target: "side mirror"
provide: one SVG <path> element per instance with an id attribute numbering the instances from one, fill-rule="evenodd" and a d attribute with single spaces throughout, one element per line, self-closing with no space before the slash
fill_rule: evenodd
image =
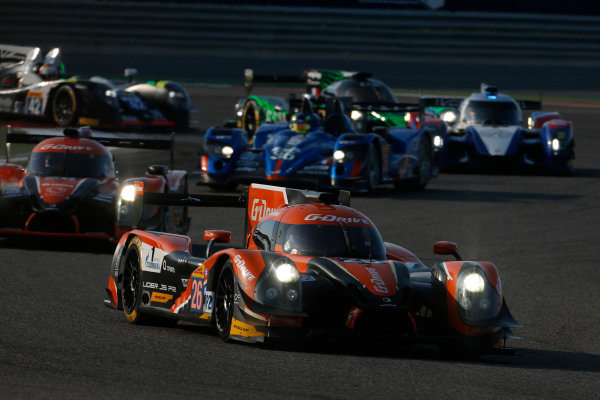
<path id="1" fill-rule="evenodd" d="M 433 244 L 433 253 L 441 255 L 453 255 L 457 260 L 461 260 L 461 258 L 457 252 L 457 247 L 456 243 L 451 242 L 447 241 L 440 241 Z"/>
<path id="2" fill-rule="evenodd" d="M 134 76 L 138 74 L 138 72 L 136 68 L 126 68 L 124 71 L 124 75 L 127 79 L 129 83 L 131 83 Z"/>
<path id="3" fill-rule="evenodd" d="M 214 243 L 231 243 L 232 239 L 232 234 L 230 231 L 216 230 L 205 230 L 204 233 L 204 240 L 208 242 L 206 252 L 206 258 L 209 258 Z"/>

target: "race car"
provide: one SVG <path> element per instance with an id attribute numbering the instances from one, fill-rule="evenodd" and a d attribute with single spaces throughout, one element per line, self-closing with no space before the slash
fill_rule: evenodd
<path id="1" fill-rule="evenodd" d="M 13 46 L 0 44 L 0 114 L 4 120 L 11 119 L 24 120 L 36 123 L 49 123 L 61 126 L 74 126 L 81 125 L 113 130 L 168 129 L 184 129 L 189 126 L 190 102 L 187 91 L 178 83 L 171 81 L 155 81 L 140 83 L 131 82 L 137 70 L 130 68 L 125 69 L 126 83 L 117 84 L 101 77 L 93 77 L 89 79 L 81 79 L 77 77 L 66 78 L 66 71 L 59 48 L 52 49 L 44 57 L 40 48 L 36 47 Z"/>
<path id="2" fill-rule="evenodd" d="M 145 176 L 118 181 L 116 175 L 115 158 L 103 144 L 115 147 L 128 147 L 154 149 L 171 149 L 171 138 L 162 138 L 157 136 L 96 134 L 94 139 L 90 137 L 90 130 L 85 128 L 64 128 L 64 135 L 57 136 L 54 130 L 31 130 L 27 132 L 8 132 L 7 143 L 37 143 L 32 151 L 26 168 L 14 163 L 0 164 L 0 236 L 24 235 L 93 238 L 117 242 L 123 233 L 135 227 L 142 229 L 157 229 L 179 233 L 187 232 L 189 221 L 186 207 L 150 206 L 145 207 L 142 218 L 133 218 L 134 181 L 144 181 L 148 191 L 163 193 L 187 193 L 187 172 L 160 165 L 149 165 Z"/>
<path id="3" fill-rule="evenodd" d="M 252 69 L 245 69 L 245 86 L 250 95 L 239 100 L 235 106 L 236 119 L 238 127 L 247 131 L 250 138 L 262 124 L 288 121 L 295 111 L 290 100 L 275 96 L 259 96 L 250 94 L 255 82 L 288 83 L 296 83 L 300 82 L 306 84 L 306 93 L 314 100 L 331 98 L 348 99 L 357 107 L 347 107 L 354 130 L 361 132 L 371 132 L 376 126 L 395 127 L 406 127 L 411 117 L 401 110 L 403 105 L 398 102 L 391 89 L 385 83 L 373 78 L 371 73 L 333 70 L 306 70 L 299 76 L 280 76 L 256 75 Z M 318 110 L 322 117 L 326 117 L 326 111 L 323 107 Z"/>
<path id="4" fill-rule="evenodd" d="M 433 143 L 445 128 L 441 121 L 435 122 L 431 117 L 423 124 L 410 127 L 378 127 L 374 132 L 364 133 L 356 131 L 344 108 L 341 98 L 330 98 L 319 101 L 320 110 L 327 110 L 323 120 L 313 107 L 314 100 L 304 97 L 301 107 L 293 107 L 300 112 L 293 115 L 290 122 L 268 123 L 262 124 L 252 138 L 242 128 L 212 127 L 206 132 L 198 172 L 201 184 L 207 184 L 214 188 L 228 188 L 237 184 L 266 181 L 313 188 L 326 188 L 346 189 L 356 192 L 371 192 L 383 183 L 393 183 L 399 188 L 409 188 L 424 189 L 431 178 L 437 175 L 437 165 L 434 159 Z M 409 106 L 393 106 L 396 113 L 420 114 L 417 104 Z M 376 113 L 377 108 L 369 107 L 367 112 Z M 357 110 L 358 106 L 350 101 L 350 106 Z"/>
<path id="5" fill-rule="evenodd" d="M 460 261 L 456 244 L 444 241 L 433 244 L 434 254 L 455 256 L 456 260 L 445 260 L 428 268 L 410 251 L 398 245 L 384 242 L 372 221 L 359 211 L 351 208 L 349 193 L 342 191 L 337 196 L 327 193 L 253 184 L 242 195 L 207 195 L 143 194 L 134 204 L 168 204 L 246 208 L 246 229 L 243 248 L 225 248 L 215 252 L 214 243 L 230 243 L 233 237 L 229 231 L 206 230 L 203 239 L 208 242 L 205 255 L 191 255 L 192 240 L 186 236 L 135 230 L 123 235 L 114 253 L 108 278 L 106 306 L 124 311 L 126 319 L 133 324 L 184 321 L 213 327 L 224 341 L 261 342 L 274 338 L 302 339 L 345 336 L 388 338 L 399 341 L 435 343 L 445 350 L 460 349 L 471 356 L 503 347 L 506 339 L 517 338 L 510 329 L 520 326 L 512 316 L 504 299 L 498 269 L 488 261 Z M 137 193 L 143 193 L 144 184 L 139 183 Z"/>
<path id="6" fill-rule="evenodd" d="M 541 110 L 541 103 L 537 101 L 516 100 L 498 91 L 497 87 L 483 84 L 480 93 L 474 93 L 466 98 L 446 98 L 426 97 L 421 99 L 421 103 L 427 112 L 444 120 L 448 127 L 445 135 L 439 137 L 434 144 L 440 167 L 473 166 L 493 166 L 538 169 L 564 174 L 572 169 L 575 156 L 573 130 L 572 122 L 561 119 L 559 112 L 532 112 L 526 128 L 522 126 L 522 110 Z"/>

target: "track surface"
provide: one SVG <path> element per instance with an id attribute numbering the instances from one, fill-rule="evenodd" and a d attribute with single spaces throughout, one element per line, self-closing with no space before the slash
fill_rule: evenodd
<path id="1" fill-rule="evenodd" d="M 524 340 L 511 342 L 517 349 L 517 357 L 486 356 L 474 361 L 442 359 L 432 347 L 405 349 L 368 343 L 356 347 L 341 345 L 270 348 L 224 343 L 208 330 L 187 325 L 173 328 L 132 326 L 121 313 L 105 308 L 102 303 L 112 250 L 98 243 L 0 240 L 3 311 L 0 321 L 0 398 L 12 399 L 57 398 L 282 398 L 355 399 L 443 398 L 597 398 L 600 391 L 600 312 L 600 275 L 595 246 L 600 235 L 600 169 L 597 155 L 600 148 L 598 109 L 553 106 L 575 123 L 577 146 L 576 172 L 570 177 L 461 173 L 439 175 L 423 193 L 398 193 L 391 187 L 383 187 L 374 196 L 353 198 L 353 205 L 374 220 L 385 240 L 408 247 L 430 265 L 435 260 L 431 245 L 438 240 L 455 240 L 464 259 L 492 260 L 500 269 L 505 297 L 515 317 L 525 327 L 517 332 Z M 232 105 L 243 92 L 241 87 L 219 88 L 190 88 L 195 108 L 199 109 L 198 126 L 203 128 L 231 117 Z M 199 241 L 203 229 L 230 229 L 239 245 L 242 232 L 242 210 L 192 210 L 192 237 Z M 116 151 L 117 158 L 123 175 L 141 175 L 146 164 L 167 161 L 164 155 L 154 152 Z M 193 169 L 200 136 L 191 133 L 181 138 L 176 167 Z M 208 190 L 191 186 L 192 192 Z"/>

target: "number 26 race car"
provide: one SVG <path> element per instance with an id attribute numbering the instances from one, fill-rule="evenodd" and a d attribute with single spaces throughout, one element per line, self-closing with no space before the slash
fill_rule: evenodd
<path id="1" fill-rule="evenodd" d="M 123 311 L 128 321 L 135 324 L 174 321 L 185 321 L 214 327 L 219 336 L 227 341 L 262 342 L 271 338 L 312 338 L 344 336 L 383 337 L 414 342 L 437 343 L 443 349 L 461 349 L 468 356 L 494 351 L 501 352 L 506 339 L 515 338 L 510 328 L 520 326 L 512 316 L 505 302 L 497 268 L 488 261 L 461 261 L 452 242 L 434 243 L 434 253 L 453 256 L 458 260 L 447 260 L 428 268 L 413 254 L 401 246 L 384 242 L 375 226 L 365 215 L 349 207 L 349 193 L 341 191 L 337 199 L 332 194 L 253 184 L 242 195 L 209 195 L 145 194 L 136 197 L 135 204 L 156 204 L 246 207 L 246 234 L 244 248 L 228 248 L 213 252 L 213 243 L 231 243 L 231 232 L 206 230 L 203 238 L 208 242 L 205 257 L 192 256 L 192 240 L 186 236 L 135 230 L 123 235 L 114 253 L 108 280 L 106 305 Z M 136 193 L 143 193 L 143 185 L 138 182 Z"/>

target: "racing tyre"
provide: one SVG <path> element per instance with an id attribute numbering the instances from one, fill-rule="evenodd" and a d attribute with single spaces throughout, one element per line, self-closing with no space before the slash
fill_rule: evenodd
<path id="1" fill-rule="evenodd" d="M 378 152 L 374 145 L 370 145 L 368 153 L 368 163 L 366 172 L 368 191 L 372 192 L 378 187 L 380 179 L 381 172 L 380 159 Z"/>
<path id="2" fill-rule="evenodd" d="M 259 114 L 259 107 L 255 99 L 246 101 L 242 115 L 242 128 L 247 131 L 250 140 L 258 128 L 260 123 Z"/>
<path id="3" fill-rule="evenodd" d="M 134 237 L 131 241 L 124 256 L 123 275 L 123 284 L 121 292 L 121 298 L 124 312 L 126 317 L 129 322 L 134 324 L 173 325 L 177 323 L 177 320 L 169 318 L 163 318 L 145 313 L 139 309 L 143 299 L 141 273 L 141 241 L 138 237 Z"/>
<path id="4" fill-rule="evenodd" d="M 70 85 L 62 85 L 55 93 L 52 99 L 52 117 L 55 123 L 61 126 L 69 126 L 75 124 L 77 121 L 78 105 L 76 93 Z"/>
<path id="5" fill-rule="evenodd" d="M 215 308 L 215 324 L 218 334 L 223 340 L 228 341 L 233 317 L 234 303 L 235 283 L 233 270 L 231 260 L 228 260 L 221 271 L 217 282 Z"/>

